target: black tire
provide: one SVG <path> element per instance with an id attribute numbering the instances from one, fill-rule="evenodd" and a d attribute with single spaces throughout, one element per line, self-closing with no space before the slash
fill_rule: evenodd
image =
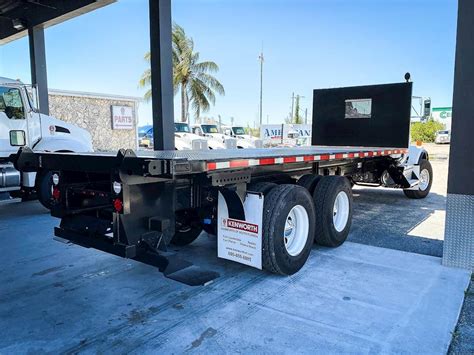
<path id="1" fill-rule="evenodd" d="M 310 194 L 306 189 L 296 185 L 288 185 L 286 184 L 275 187 L 269 192 L 264 201 L 263 224 L 262 237 L 263 235 L 262 256 L 262 260 L 263 268 L 270 272 L 283 275 L 290 275 L 295 273 L 301 269 L 308 258 L 312 248 L 315 222 L 314 207 Z M 307 239 L 301 251 L 294 256 L 289 254 L 285 246 L 285 226 L 289 212 L 296 206 L 302 206 L 307 213 L 308 221 L 308 228 Z"/>
<path id="2" fill-rule="evenodd" d="M 41 171 L 37 173 L 36 182 L 36 190 L 38 199 L 41 204 L 47 209 L 51 209 L 53 204 L 52 189 L 53 185 L 51 176 L 53 174 L 49 171 Z"/>
<path id="3" fill-rule="evenodd" d="M 188 245 L 195 241 L 199 236 L 203 229 L 200 223 L 196 213 L 192 211 L 185 211 L 176 215 L 176 219 L 175 234 L 171 240 L 171 243 L 178 246 L 183 246 Z"/>
<path id="4" fill-rule="evenodd" d="M 322 176 L 321 175 L 307 174 L 300 177 L 297 182 L 297 185 L 301 186 L 307 189 L 311 195 L 312 195 L 316 187 Z"/>
<path id="5" fill-rule="evenodd" d="M 270 191 L 270 190 L 279 185 L 275 184 L 277 183 L 265 182 L 259 182 L 251 184 L 250 184 L 247 189 L 249 191 L 254 192 L 258 192 L 262 193 L 265 197 Z"/>
<path id="6" fill-rule="evenodd" d="M 403 190 L 405 195 L 409 198 L 414 199 L 421 199 L 426 197 L 429 193 L 432 185 L 433 179 L 433 172 L 431 164 L 428 160 L 424 159 L 422 159 L 420 163 L 420 174 L 423 170 L 427 170 L 429 174 L 429 183 L 426 189 L 424 190 L 416 189 L 418 190 Z"/>
<path id="7" fill-rule="evenodd" d="M 349 233 L 351 225 L 353 209 L 352 202 L 352 190 L 349 181 L 345 177 L 339 176 L 324 176 L 317 185 L 313 195 L 313 199 L 315 207 L 316 221 L 314 240 L 317 244 L 329 247 L 337 247 L 343 244 Z M 348 213 L 346 223 L 342 230 L 342 225 L 337 231 L 334 221 L 334 207 L 337 197 L 340 192 L 344 192 L 348 200 Z"/>

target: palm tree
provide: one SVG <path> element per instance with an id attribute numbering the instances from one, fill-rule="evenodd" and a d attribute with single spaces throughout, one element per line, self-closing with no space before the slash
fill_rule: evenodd
<path id="1" fill-rule="evenodd" d="M 175 96 L 179 91 L 181 95 L 181 121 L 186 122 L 189 117 L 189 106 L 191 105 L 197 119 L 202 112 L 207 112 L 211 106 L 215 104 L 216 94 L 225 95 L 225 91 L 223 85 L 211 74 L 216 72 L 220 69 L 215 62 L 209 61 L 199 62 L 200 53 L 194 51 L 194 43 L 192 38 L 187 37 L 185 31 L 181 26 L 174 24 L 172 33 L 173 65 L 173 84 Z M 141 77 L 139 84 L 142 87 L 148 87 L 151 83 L 151 72 L 148 68 Z M 151 90 L 148 90 L 144 96 L 147 101 L 151 98 Z M 150 61 L 150 53 L 145 53 L 145 60 Z"/>

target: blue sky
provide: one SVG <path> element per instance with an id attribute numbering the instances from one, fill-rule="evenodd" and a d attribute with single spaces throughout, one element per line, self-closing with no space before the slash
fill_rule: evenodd
<path id="1" fill-rule="evenodd" d="M 452 99 L 457 1 L 451 0 L 173 0 L 173 20 L 181 25 L 194 40 L 202 59 L 212 60 L 219 64 L 221 70 L 216 75 L 226 88 L 226 97 L 218 97 L 216 105 L 206 116 L 221 116 L 226 123 L 233 117 L 239 124 L 252 126 L 258 118 L 259 86 L 259 67 L 258 56 L 263 46 L 265 56 L 264 77 L 264 122 L 281 123 L 290 110 L 292 92 L 302 95 L 301 108 L 308 108 L 311 116 L 312 89 L 403 81 L 404 72 L 411 71 L 415 95 L 432 97 L 433 106 L 450 106 Z M 47 57 L 49 84 L 51 88 L 140 96 L 144 95 L 137 83 L 146 66 L 143 55 L 149 48 L 148 21 L 148 0 L 120 0 L 114 4 L 46 30 Z M 27 38 L 0 47 L 0 75 L 30 81 Z M 151 106 L 142 102 L 139 114 L 141 123 L 151 122 Z M 179 118 L 179 96 L 175 96 L 175 119 Z"/>

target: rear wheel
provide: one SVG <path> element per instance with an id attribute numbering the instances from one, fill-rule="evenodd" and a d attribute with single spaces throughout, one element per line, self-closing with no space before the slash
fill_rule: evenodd
<path id="1" fill-rule="evenodd" d="M 408 198 L 414 199 L 418 199 L 425 198 L 429 193 L 432 185 L 433 179 L 433 172 L 432 167 L 429 161 L 423 158 L 420 163 L 420 173 L 419 180 L 418 189 L 414 190 L 403 190 L 405 194 Z"/>
<path id="2" fill-rule="evenodd" d="M 52 173 L 49 171 L 41 171 L 37 173 L 36 182 L 36 187 L 37 195 L 39 202 L 46 208 L 51 210 L 53 203 L 52 191 L 53 187 L 52 178 Z"/>
<path id="3" fill-rule="evenodd" d="M 349 182 L 345 177 L 339 176 L 324 176 L 316 187 L 313 195 L 316 217 L 316 224 L 314 240 L 317 244 L 330 247 L 336 247 L 341 245 L 346 240 L 350 230 L 352 218 L 352 190 Z"/>
<path id="4" fill-rule="evenodd" d="M 297 182 L 298 185 L 303 187 L 307 189 L 312 196 L 317 184 L 320 180 L 322 176 L 318 175 L 311 174 L 307 174 L 302 176 L 301 176 L 299 180 Z"/>
<path id="5" fill-rule="evenodd" d="M 182 212 L 178 212 L 176 216 L 175 234 L 171 240 L 171 243 L 178 246 L 184 246 L 190 244 L 196 240 L 202 232 L 202 228 L 199 222 L 199 219 L 195 213 L 188 211 L 184 211 Z"/>
<path id="6" fill-rule="evenodd" d="M 264 269 L 271 272 L 284 275 L 290 275 L 295 273 L 301 269 L 308 258 L 312 248 L 315 222 L 314 207 L 310 194 L 306 189 L 296 185 L 279 185 L 271 190 L 266 197 L 264 202 L 262 260 Z"/>

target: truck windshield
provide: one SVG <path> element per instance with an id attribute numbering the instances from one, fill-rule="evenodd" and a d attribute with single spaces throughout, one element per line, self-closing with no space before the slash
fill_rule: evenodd
<path id="1" fill-rule="evenodd" d="M 244 128 L 242 127 L 233 127 L 232 129 L 235 135 L 245 135 L 246 133 Z"/>
<path id="2" fill-rule="evenodd" d="M 9 119 L 24 119 L 24 111 L 22 102 L 21 97 L 20 90 L 16 88 L 6 87 L 0 87 L 0 112 L 4 112 Z"/>
<path id="3" fill-rule="evenodd" d="M 175 123 L 175 132 L 184 133 L 188 133 L 190 132 L 190 128 L 189 128 L 188 124 L 184 123 Z"/>
<path id="4" fill-rule="evenodd" d="M 216 125 L 201 125 L 203 132 L 207 134 L 212 133 L 219 133 Z"/>

